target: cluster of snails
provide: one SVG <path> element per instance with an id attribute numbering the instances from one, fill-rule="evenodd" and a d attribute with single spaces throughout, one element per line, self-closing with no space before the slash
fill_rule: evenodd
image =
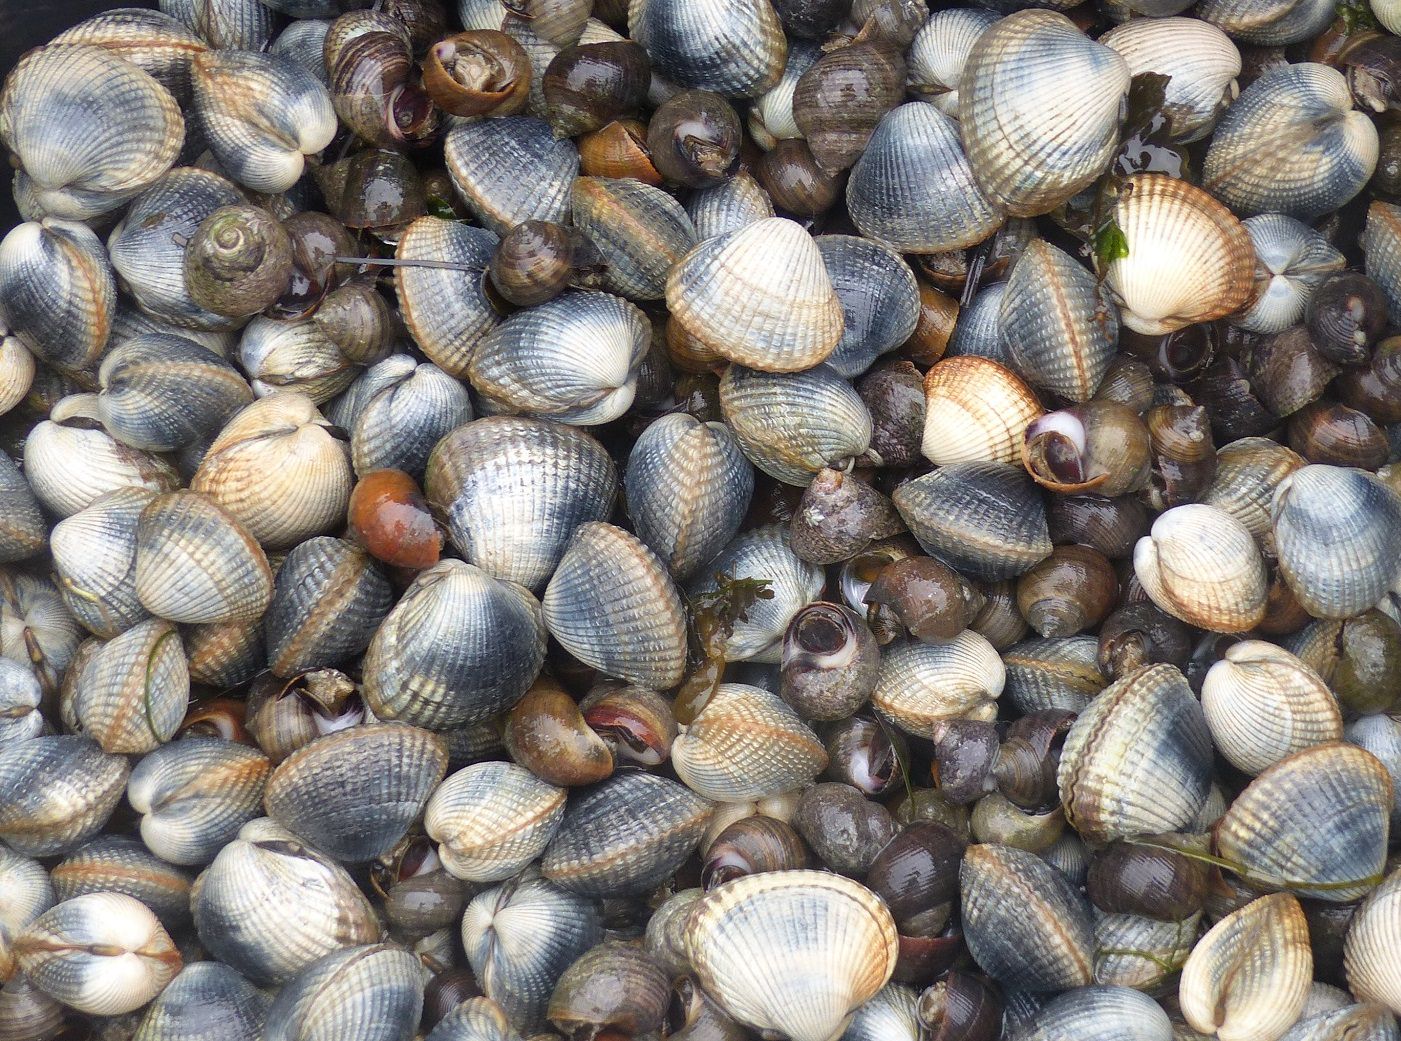
<path id="1" fill-rule="evenodd" d="M 167 0 L 96 15 L 21 58 L 0 89 L 0 125 L 22 222 L 0 240 L 0 1041 L 1401 1041 L 1401 334 L 1401 0 L 1035 0 L 457 0 Z"/>

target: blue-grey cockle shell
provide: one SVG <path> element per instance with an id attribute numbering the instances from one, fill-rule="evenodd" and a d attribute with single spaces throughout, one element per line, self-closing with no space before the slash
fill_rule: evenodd
<path id="1" fill-rule="evenodd" d="M 83 893 L 105 891 L 125 893 L 145 903 L 171 931 L 188 926 L 191 921 L 190 899 L 193 879 L 193 873 L 161 859 L 151 852 L 140 839 L 114 835 L 104 835 L 91 840 L 69 854 L 52 868 L 51 877 L 58 900 L 65 900 Z"/>
<path id="2" fill-rule="evenodd" d="M 15 958 L 12 946 L 15 938 L 32 921 L 55 904 L 56 895 L 48 874 L 43 865 L 36 860 L 0 846 L 0 894 L 0 961 L 0 976 L 12 977 L 16 972 Z"/>
<path id="3" fill-rule="evenodd" d="M 1317 618 L 1345 618 L 1365 612 L 1375 605 L 1396 580 L 1401 567 L 1401 497 L 1375 476 L 1362 470 L 1310 464 L 1286 476 L 1276 489 L 1272 510 L 1275 541 L 1281 574 L 1303 608 Z"/>
<path id="4" fill-rule="evenodd" d="M 1049 212 L 1098 178 L 1118 144 L 1120 109 L 1131 79 L 1128 65 L 1116 51 L 1086 37 L 1066 15 L 1051 11 L 1020 10 L 999 21 L 980 36 L 968 55 L 959 84 L 960 131 L 974 177 L 990 203 L 1015 216 L 1035 216 Z"/>
<path id="5" fill-rule="evenodd" d="M 309 670 L 341 665 L 356 658 L 364 651 L 394 603 L 394 592 L 379 565 L 364 549 L 349 540 L 316 535 L 291 549 L 275 576 L 273 596 L 263 619 L 268 666 L 275 676 L 287 678 Z"/>
<path id="6" fill-rule="evenodd" d="M 411 223 L 400 236 L 396 249 L 396 260 L 445 261 L 464 266 L 463 270 L 405 266 L 394 268 L 396 290 L 404 323 L 425 356 L 453 377 L 465 378 L 474 350 L 501 318 L 485 294 L 486 272 L 497 246 L 497 237 L 492 232 L 455 221 L 425 215 Z"/>
<path id="7" fill-rule="evenodd" d="M 721 412 L 746 456 L 761 470 L 787 484 L 806 487 L 819 470 L 830 467 L 839 469 L 868 450 L 872 431 L 872 417 L 861 398 L 847 381 L 825 364 L 797 373 L 770 373 L 733 364 L 726 369 L 720 385 Z"/>
<path id="8" fill-rule="evenodd" d="M 245 197 L 230 180 L 203 169 L 180 167 L 168 172 L 133 200 L 124 217 L 108 238 L 108 248 L 113 268 L 140 307 L 152 315 L 186 327 L 212 330 L 229 329 L 241 323 L 200 307 L 191 299 L 184 272 L 185 244 L 193 237 L 203 219 L 218 208 L 245 202 Z"/>
<path id="9" fill-rule="evenodd" d="M 501 416 L 481 418 L 452 431 L 435 447 L 426 470 L 425 489 L 428 499 L 446 516 L 449 538 L 463 557 L 497 579 L 516 582 L 538 592 L 553 573 L 574 531 L 585 522 L 605 520 L 611 513 L 618 483 L 615 466 L 601 443 L 581 429 L 539 419 Z"/>
<path id="10" fill-rule="evenodd" d="M 1401 1030 L 1392 1011 L 1384 1005 L 1375 1001 L 1344 1004 L 1338 1007 L 1315 1011 L 1312 1002 L 1306 1006 L 1298 1021 L 1282 1036 L 1281 1041 L 1333 1041 L 1344 1037 L 1352 1041 L 1401 1041 Z"/>
<path id="11" fill-rule="evenodd" d="M 26 558 L 40 552 L 50 540 L 49 526 L 40 510 L 38 502 L 25 476 L 8 454 L 0 452 L 0 563 L 8 563 Z"/>
<path id="12" fill-rule="evenodd" d="M 608 675 L 657 691 L 678 685 L 684 672 L 687 644 L 685 614 L 679 594 L 661 559 L 635 536 L 611 524 L 592 522 L 577 527 L 542 599 L 543 618 L 550 634 L 576 658 Z"/>
<path id="13" fill-rule="evenodd" d="M 595 246 L 604 264 L 604 287 L 631 300 L 659 300 L 664 297 L 668 272 L 698 242 L 695 226 L 679 202 L 665 191 L 631 178 L 581 177 L 575 181 L 571 192 L 573 225 Z"/>
<path id="14" fill-rule="evenodd" d="M 363 663 L 363 697 L 376 716 L 441 730 L 489 720 L 512 708 L 533 682 L 544 660 L 546 637 L 539 604 L 528 590 L 514 583 L 498 580 L 480 568 L 450 557 L 421 572 L 373 635 Z"/>
<path id="15" fill-rule="evenodd" d="M 955 120 L 926 102 L 911 102 L 899 106 L 884 115 L 851 172 L 846 191 L 847 205 L 853 221 L 863 234 L 905 253 L 935 253 L 971 246 L 991 236 L 1002 223 L 1003 212 L 977 185 Z"/>
<path id="16" fill-rule="evenodd" d="M 1335 8 L 1326 0 L 1205 0 L 1197 5 L 1196 17 L 1217 26 L 1232 36 L 1246 43 L 1262 46 L 1283 46 L 1309 40 L 1319 35 L 1335 17 Z"/>
<path id="17" fill-rule="evenodd" d="M 1241 55 L 1233 43 L 1220 29 L 1198 18 L 1156 18 L 1135 20 L 1110 30 L 1099 41 L 1115 50 L 1126 60 L 1132 75 L 1151 73 L 1170 77 L 1164 88 L 1163 113 L 1169 118 L 1172 137 L 1180 141 L 1194 141 L 1207 135 L 1224 109 L 1234 100 L 1237 90 L 1235 79 L 1241 72 Z"/>
<path id="18" fill-rule="evenodd" d="M 150 615 L 136 597 L 134 567 L 136 526 L 141 512 L 157 493 L 144 488 L 121 488 L 98 497 L 89 506 L 56 524 L 51 535 L 51 547 L 59 590 L 73 615 L 93 634 L 110 640 Z"/>
<path id="19" fill-rule="evenodd" d="M 1315 289 L 1331 273 L 1347 266 L 1344 256 L 1329 243 L 1324 235 L 1295 218 L 1279 214 L 1261 214 L 1242 221 L 1255 249 L 1255 295 L 1253 303 L 1241 314 L 1231 319 L 1231 323 L 1254 333 L 1279 333 L 1303 320 L 1308 301 Z"/>
<path id="20" fill-rule="evenodd" d="M 466 387 L 432 363 L 418 362 L 407 354 L 394 354 L 365 370 L 340 398 L 328 405 L 327 418 L 350 433 L 352 467 L 359 476 L 380 469 L 400 469 L 420 479 L 432 449 L 444 435 L 474 418 Z"/>
<path id="21" fill-rule="evenodd" d="M 233 180 L 254 191 L 268 193 L 288 191 L 303 174 L 306 156 L 322 151 L 332 140 L 339 125 L 329 92 L 316 76 L 292 59 L 279 55 L 232 50 L 204 52 L 193 61 L 194 111 L 214 155 Z"/>
<path id="22" fill-rule="evenodd" d="M 398 945 L 380 943 L 331 952 L 309 965 L 283 987 L 268 1009 L 264 1041 L 312 1041 L 335 1038 L 345 1041 L 404 1041 L 414 1034 L 422 1011 L 424 978 L 422 965 L 413 953 Z"/>
<path id="23" fill-rule="evenodd" d="M 628 7 L 628 35 L 647 50 L 653 70 L 657 75 L 679 86 L 712 91 L 730 97 L 756 97 L 772 87 L 783 74 L 788 45 L 779 18 L 768 0 L 635 0 Z"/>
<path id="24" fill-rule="evenodd" d="M 146 1009 L 132 1041 L 262 1041 L 269 998 L 235 970 L 217 961 L 199 961 L 188 965 L 176 976 Z"/>
<path id="25" fill-rule="evenodd" d="M 543 1023 L 548 1001 L 560 976 L 577 957 L 603 940 L 603 919 L 597 902 L 567 890 L 541 877 L 534 868 L 520 876 L 480 893 L 470 901 L 462 918 L 461 931 L 465 955 L 484 993 L 503 1008 L 513 1025 L 526 1029 Z"/>
<path id="26" fill-rule="evenodd" d="M 880 357 L 904 343 L 914 331 L 919 312 L 919 289 L 912 270 L 899 254 L 889 247 L 857 236 L 823 234 L 816 242 L 833 285 L 842 304 L 845 322 L 842 338 L 825 363 L 844 378 L 851 379 L 861 374 Z"/>
<path id="27" fill-rule="evenodd" d="M 982 286 L 967 305 L 961 308 L 946 350 L 946 356 L 972 355 L 986 357 L 1008 367 L 1012 365 L 1005 342 L 999 333 L 1000 313 L 1007 286 L 1007 281 L 996 281 Z"/>
<path id="28" fill-rule="evenodd" d="M 175 97 L 146 72 L 107 49 L 95 46 L 56 44 L 26 53 L 7 77 L 0 98 L 0 137 L 18 165 L 17 191 L 28 196 L 32 215 L 84 220 L 112 211 L 155 181 L 173 165 L 184 139 L 184 127 Z"/>
<path id="29" fill-rule="evenodd" d="M 746 171 L 742 171 L 718 185 L 693 191 L 685 202 L 686 211 L 696 230 L 698 243 L 735 231 L 752 223 L 775 216 L 773 206 L 766 190 Z"/>
<path id="30" fill-rule="evenodd" d="M 725 646 L 726 659 L 730 661 L 754 660 L 773 664 L 780 660 L 784 635 L 794 614 L 820 596 L 825 580 L 822 567 L 800 559 L 789 546 L 789 527 L 785 524 L 773 524 L 743 532 L 702 567 L 690 588 L 691 596 L 713 591 L 718 588 L 718 574 L 737 579 L 756 579 L 768 582 L 773 598 L 757 600 L 748 610 L 746 619 L 736 621 Z"/>
<path id="31" fill-rule="evenodd" d="M 188 103 L 190 95 L 190 65 L 194 55 L 206 49 L 207 43 L 178 20 L 165 12 L 131 7 L 119 7 L 112 10 L 100 12 L 55 36 L 49 44 L 86 44 L 106 49 L 150 74 L 182 105 Z"/>
<path id="32" fill-rule="evenodd" d="M 40 708 L 43 692 L 36 677 L 28 668 L 7 658 L 0 657 L 0 746 L 38 736 L 47 724 Z"/>
<path id="33" fill-rule="evenodd" d="M 270 41 L 277 25 L 276 4 L 266 6 L 257 0 L 160 0 L 160 10 L 175 17 L 200 36 L 213 48 L 259 51 Z"/>
<path id="34" fill-rule="evenodd" d="M 1076 402 L 1088 401 L 1094 394 L 1115 354 L 1119 330 L 1117 310 L 1092 274 L 1076 260 L 1042 239 L 1035 239 L 1013 265 L 1002 300 L 998 328 L 1014 368 L 1034 387 Z"/>
<path id="35" fill-rule="evenodd" d="M 41 222 L 25 222 L 14 227 L 0 242 L 0 323 L 40 360 L 60 369 L 85 369 L 97 359 L 107 342 L 115 312 L 116 286 L 102 242 L 83 224 L 47 218 Z"/>
<path id="36" fill-rule="evenodd" d="M 1345 726 L 1345 739 L 1373 754 L 1386 768 L 1392 779 L 1393 793 L 1393 805 L 1391 815 L 1392 830 L 1401 829 L 1401 719 L 1384 713 L 1359 716 Z"/>
<path id="37" fill-rule="evenodd" d="M 604 424 L 622 416 L 634 401 L 638 371 L 651 345 L 652 327 L 636 305 L 611 294 L 572 289 L 545 303 L 515 313 L 490 332 L 474 351 L 467 372 L 476 391 L 500 407 L 576 425 Z"/>
<path id="38" fill-rule="evenodd" d="M 500 236 L 528 219 L 566 223 L 570 206 L 570 192 L 579 168 L 579 155 L 571 139 L 557 140 L 547 122 L 530 116 L 508 116 L 454 124 L 444 138 L 444 156 L 457 193 L 482 223 Z"/>
<path id="39" fill-rule="evenodd" d="M 1124 986 L 1091 985 L 1077 988 L 1055 997 L 1035 1014 L 1027 1031 L 1017 1034 L 1018 1041 L 1163 1041 L 1172 1041 L 1175 1035 L 1167 1013 L 1148 995 Z"/>
<path id="40" fill-rule="evenodd" d="M 1326 65 L 1307 62 L 1272 68 L 1248 87 L 1218 121 L 1202 170 L 1202 186 L 1241 216 L 1275 212 L 1309 220 L 1339 208 L 1359 193 L 1374 171 L 1380 151 L 1376 128 L 1367 114 L 1354 110 L 1352 94 L 1342 74 Z"/>
<path id="41" fill-rule="evenodd" d="M 640 434 L 629 455 L 623 480 L 628 513 L 638 537 L 661 558 L 676 579 L 683 582 L 733 538 L 747 512 L 754 485 L 754 470 L 724 423 L 704 423 L 686 413 L 672 413 L 657 420 Z"/>
<path id="42" fill-rule="evenodd" d="M 0 840 L 17 852 L 33 856 L 51 856 L 74 849 L 103 828 L 120 799 L 131 767 L 125 758 L 103 752 L 93 740 L 77 735 L 39 736 L 7 746 L 0 758 Z"/>
<path id="43" fill-rule="evenodd" d="M 269 49 L 270 53 L 281 55 L 291 59 L 304 67 L 329 88 L 329 74 L 325 63 L 324 44 L 331 22 L 327 17 L 301 18 L 291 23 L 277 35 Z M 335 4 L 328 4 L 332 11 L 339 12 Z"/>
<path id="44" fill-rule="evenodd" d="M 1359 241 L 1365 253 L 1365 272 L 1382 290 L 1387 300 L 1389 312 L 1394 323 L 1401 314 L 1401 206 L 1375 199 L 1369 206 L 1365 227 Z"/>
<path id="45" fill-rule="evenodd" d="M 947 9 L 932 13 L 916 35 L 907 53 L 908 72 L 907 85 L 910 92 L 934 105 L 944 114 L 957 119 L 959 106 L 958 88 L 965 62 L 976 41 L 999 18 L 994 12 L 980 7 Z"/>

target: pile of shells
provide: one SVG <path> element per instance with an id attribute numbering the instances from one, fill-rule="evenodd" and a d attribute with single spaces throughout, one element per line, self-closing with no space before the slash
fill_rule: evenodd
<path id="1" fill-rule="evenodd" d="M 0 126 L 22 222 L 0 240 L 0 1041 L 1401 1041 L 1401 37 L 1397 0 L 973 0 L 425 0 L 166 0 L 96 15 L 21 58 L 0 89 Z"/>

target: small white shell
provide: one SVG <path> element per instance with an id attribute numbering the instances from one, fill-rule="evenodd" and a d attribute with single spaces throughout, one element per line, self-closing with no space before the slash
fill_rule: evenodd
<path id="1" fill-rule="evenodd" d="M 937 644 L 911 642 L 885 649 L 871 701 L 876 710 L 911 734 L 928 739 L 936 721 L 956 718 L 991 720 L 997 716 L 997 702 L 1006 681 L 1005 667 L 995 648 L 982 635 L 967 629 L 949 642 Z"/>
<path id="2" fill-rule="evenodd" d="M 766 150 L 773 148 L 779 140 L 798 138 L 804 136 L 793 118 L 793 96 L 798 80 L 822 55 L 821 47 L 809 41 L 797 40 L 790 43 L 784 72 L 778 82 L 754 100 L 750 107 L 748 126 L 755 141 Z"/>
<path id="3" fill-rule="evenodd" d="M 1163 110 L 1170 119 L 1174 139 L 1193 142 L 1209 133 L 1218 116 L 1236 96 L 1235 79 L 1241 72 L 1241 54 L 1222 30 L 1197 18 L 1154 18 L 1132 20 L 1105 33 L 1099 41 L 1117 51 L 1127 62 L 1132 76 L 1148 72 L 1167 76 Z"/>
<path id="4" fill-rule="evenodd" d="M 485 762 L 469 766 L 448 776 L 437 788 L 425 808 L 424 829 L 438 844 L 443 866 L 454 876 L 475 882 L 497 882 L 513 876 L 543 852 L 564 817 L 566 791 L 538 779 L 530 771 L 511 762 Z"/>
<path id="5" fill-rule="evenodd" d="M 915 36 L 906 55 L 908 66 L 907 86 L 911 93 L 933 104 L 946 115 L 957 119 L 959 104 L 958 86 L 967 57 L 982 33 L 998 19 L 994 12 L 980 8 L 952 8 L 932 13 Z"/>
<path id="6" fill-rule="evenodd" d="M 1280 332 L 1302 321 L 1309 298 L 1327 275 L 1346 266 L 1346 259 L 1322 234 L 1297 219 L 1280 214 L 1260 214 L 1242 222 L 1251 239 L 1256 254 L 1255 277 L 1255 299 L 1248 309 L 1230 321 L 1251 332 L 1264 333 Z"/>
<path id="7" fill-rule="evenodd" d="M 1359 999 L 1382 1003 L 1401 1016 L 1401 960 L 1396 956 L 1401 947 L 1401 869 L 1398 869 L 1367 895 L 1354 914 L 1344 944 L 1344 966 L 1349 987 Z"/>
<path id="8" fill-rule="evenodd" d="M 923 454 L 938 467 L 959 463 L 992 462 L 1012 464 L 1020 461 L 1024 433 L 1028 424 L 1044 412 L 1032 389 L 1011 370 L 989 359 L 971 355 L 943 359 L 928 370 L 924 383 L 926 406 L 922 443 Z"/>
<path id="9" fill-rule="evenodd" d="M 1193 625 L 1216 632 L 1241 632 L 1256 626 L 1265 615 L 1268 578 L 1258 547 L 1246 527 L 1222 510 L 1202 504 L 1188 504 L 1165 511 L 1154 523 L 1148 535 L 1138 539 L 1133 558 L 1135 575 L 1152 601 L 1162 610 Z"/>

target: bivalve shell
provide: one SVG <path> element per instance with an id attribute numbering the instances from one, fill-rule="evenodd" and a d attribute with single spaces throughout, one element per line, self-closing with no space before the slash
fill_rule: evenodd
<path id="1" fill-rule="evenodd" d="M 1248 233 L 1228 209 L 1209 194 L 1187 182 L 1159 174 L 1137 174 L 1129 178 L 1112 211 L 1126 241 L 1129 255 L 1112 260 L 1100 273 L 1121 306 L 1121 321 L 1130 329 L 1148 335 L 1162 335 L 1191 324 L 1209 321 L 1234 313 L 1252 302 L 1255 253 Z"/>
<path id="2" fill-rule="evenodd" d="M 1118 143 L 1120 105 L 1129 88 L 1130 67 L 1117 52 L 1088 38 L 1062 13 L 1026 9 L 1010 15 L 983 32 L 969 53 L 959 82 L 960 127 L 974 175 L 987 197 L 1015 216 L 1034 216 L 1048 212 L 1099 177 Z"/>
<path id="3" fill-rule="evenodd" d="M 1105 688 L 1077 717 L 1066 736 L 1057 777 L 1067 821 L 1090 843 L 1184 829 L 1194 820 L 1207 799 L 1211 781 L 1212 739 L 1201 709 L 1182 674 L 1171 665 L 1157 664 L 1127 675 Z"/>
<path id="4" fill-rule="evenodd" d="M 1401 965 L 1395 957 L 1396 950 L 1401 947 L 1401 869 L 1398 869 L 1367 895 L 1354 914 L 1344 942 L 1344 964 L 1349 988 L 1361 999 L 1381 1003 L 1397 1015 L 1401 1015 Z"/>
<path id="5" fill-rule="evenodd" d="M 261 1041 L 269 999 L 235 970 L 215 961 L 200 961 L 186 966 L 149 1006 L 144 1014 L 133 1041 Z"/>
<path id="6" fill-rule="evenodd" d="M 654 72 L 678 86 L 707 90 L 731 97 L 758 97 L 775 84 L 783 73 L 788 47 L 780 20 L 769 0 L 634 0 L 628 6 L 628 35 L 646 49 Z"/>
<path id="7" fill-rule="evenodd" d="M 399 266 L 394 273 L 396 292 L 405 325 L 424 354 L 447 373 L 463 379 L 477 346 L 500 319 L 486 294 L 486 273 L 497 245 L 497 237 L 488 230 L 425 215 L 412 222 L 400 235 L 395 254 L 397 261 L 445 261 L 463 267 L 451 270 L 435 267 Z"/>
<path id="8" fill-rule="evenodd" d="M 742 683 L 720 684 L 690 725 L 682 726 L 680 735 L 672 742 L 671 759 L 678 777 L 691 789 L 707 799 L 729 803 L 766 799 L 797 788 L 815 778 L 827 765 L 828 756 L 822 742 L 777 695 Z"/>
<path id="9" fill-rule="evenodd" d="M 1322 234 L 1297 219 L 1280 214 L 1260 214 L 1242 222 L 1251 239 L 1256 254 L 1255 299 L 1249 308 L 1231 321 L 1248 331 L 1262 333 L 1279 333 L 1303 320 L 1308 301 L 1319 284 L 1332 272 L 1342 270 L 1346 265 L 1346 259 Z"/>
<path id="10" fill-rule="evenodd" d="M 25 476 L 8 454 L 0 452 L 0 563 L 8 563 L 28 557 L 42 550 L 52 539 L 48 524 L 40 510 L 39 504 Z M 15 342 L 8 340 L 0 343 L 0 368 L 4 367 L 5 344 Z"/>
<path id="11" fill-rule="evenodd" d="M 444 155 L 455 189 L 475 215 L 497 235 L 504 235 L 517 225 L 531 219 L 565 223 L 570 210 L 570 192 L 579 169 L 579 155 L 571 140 L 557 140 L 546 121 L 525 115 L 456 122 L 444 138 Z"/>
<path id="12" fill-rule="evenodd" d="M 884 902 L 858 883 L 841 876 L 813 871 L 778 871 L 746 876 L 714 889 L 700 899 L 684 932 L 692 965 L 704 989 L 738 1021 L 758 1031 L 773 1032 L 797 1041 L 831 1041 L 843 1032 L 854 1010 L 876 995 L 892 976 L 900 948 L 894 922 Z"/>
<path id="13" fill-rule="evenodd" d="M 844 378 L 854 378 L 867 370 L 878 358 L 902 345 L 915 331 L 920 309 L 919 285 L 907 263 L 891 248 L 856 236 L 823 234 L 816 242 L 843 308 L 845 325 L 841 339 L 826 363 Z"/>
<path id="14" fill-rule="evenodd" d="M 579 177 L 574 183 L 571 196 L 573 225 L 596 247 L 605 265 L 605 287 L 631 300 L 659 300 L 664 298 L 668 273 L 698 241 L 695 227 L 679 202 L 660 189 L 631 178 Z"/>
<path id="15" fill-rule="evenodd" d="M 922 450 L 927 459 L 941 467 L 957 463 L 989 462 L 1012 463 L 1019 461 L 1025 427 L 1044 411 L 1034 392 L 1020 377 L 996 361 L 976 356 L 947 357 L 930 368 L 925 377 L 926 408 Z"/>
<path id="16" fill-rule="evenodd" d="M 208 48 L 206 42 L 170 14 L 159 11 L 125 8 L 99 13 L 58 34 L 51 42 L 61 44 L 83 44 L 100 47 L 130 62 L 154 77 L 180 102 L 188 101 L 190 89 L 190 64 L 194 55 Z"/>
<path id="17" fill-rule="evenodd" d="M 993 720 L 997 713 L 997 702 L 1007 677 L 1000 655 L 984 637 L 968 629 L 949 642 L 937 643 L 911 642 L 885 649 L 871 700 L 876 710 L 909 733 L 928 739 L 939 720 L 960 719 Z"/>
<path id="18" fill-rule="evenodd" d="M 1394 316 L 1401 315 L 1401 206 L 1375 199 L 1370 205 L 1360 242 L 1365 254 L 1365 272 L 1381 288 L 1387 299 L 1389 313 Z"/>
<path id="19" fill-rule="evenodd" d="M 1244 42 L 1264 46 L 1281 46 L 1308 40 L 1320 34 L 1332 20 L 1334 13 L 1323 0 L 1272 0 L 1262 3 L 1253 3 L 1248 0 L 1208 0 L 1198 5 L 1196 16 L 1217 26 Z"/>
<path id="20" fill-rule="evenodd" d="M 384 943 L 333 951 L 309 965 L 283 987 L 268 1009 L 264 1041 L 313 1041 L 335 1038 L 345 1041 L 399 1041 L 414 1034 L 423 1006 L 423 965 L 412 952 L 396 945 Z"/>
<path id="21" fill-rule="evenodd" d="M 80 735 L 37 736 L 5 746 L 0 759 L 0 839 L 16 852 L 32 856 L 51 856 L 71 850 L 96 834 L 105 825 L 122 796 L 130 768 L 125 758 L 103 752 L 96 742 Z"/>
<path id="22" fill-rule="evenodd" d="M 566 790 L 540 780 L 524 767 L 502 761 L 473 764 L 449 776 L 434 792 L 426 807 L 424 825 L 428 836 L 438 842 L 443 866 L 455 876 L 474 882 L 496 882 L 512 877 L 543 852 L 564 817 Z"/>
<path id="23" fill-rule="evenodd" d="M 167 929 L 173 931 L 191 924 L 190 902 L 193 878 L 190 873 L 156 856 L 138 839 L 121 836 L 101 836 L 83 845 L 54 866 L 50 876 L 58 899 L 65 900 L 90 892 L 116 892 L 132 896 L 151 908 Z"/>
<path id="24" fill-rule="evenodd" d="M 1192 625 L 1215 632 L 1243 632 L 1261 623 L 1267 607 L 1268 576 L 1259 550 L 1246 527 L 1224 510 L 1203 504 L 1194 503 L 1172 508 L 1157 517 L 1148 535 L 1140 538 L 1133 553 L 1134 572 L 1148 597 L 1162 610 Z"/>
<path id="25" fill-rule="evenodd" d="M 1221 29 L 1198 18 L 1153 18 L 1133 20 L 1108 31 L 1099 40 L 1119 53 L 1128 64 L 1131 75 L 1150 73 L 1169 77 L 1164 90 L 1163 113 L 1169 118 L 1174 139 L 1191 142 L 1208 134 L 1219 116 L 1236 96 L 1235 78 L 1241 73 L 1241 53 Z"/>
<path id="26" fill-rule="evenodd" d="M 1271 511 L 1276 489 L 1287 476 L 1305 465 L 1305 460 L 1292 450 L 1267 437 L 1246 437 L 1218 448 L 1216 475 L 1201 501 L 1232 516 L 1244 526 L 1263 549 L 1273 553 L 1274 540 Z"/>
<path id="27" fill-rule="evenodd" d="M 0 316 L 5 326 L 37 359 L 64 370 L 80 370 L 92 364 L 99 356 L 109 337 L 116 307 L 116 284 L 101 242 L 91 230 L 81 224 L 51 218 L 17 225 L 0 242 Z"/>
<path id="28" fill-rule="evenodd" d="M 1138 991 L 1121 986 L 1097 985 L 1077 988 L 1051 1000 L 1034 1014 L 1027 1029 L 1017 1035 L 1020 1041 L 1171 1041 L 1176 1035 L 1169 1016 L 1153 999 Z"/>
<path id="29" fill-rule="evenodd" d="M 95 648 L 82 664 L 73 689 L 72 708 L 80 728 L 108 752 L 139 755 L 151 752 L 172 738 L 184 717 L 189 696 L 189 679 L 186 659 L 178 630 L 172 623 L 159 619 L 149 619 Z"/>
<path id="30" fill-rule="evenodd" d="M 665 297 L 674 320 L 709 349 L 742 365 L 768 372 L 793 372 L 817 365 L 830 355 L 841 339 L 844 323 L 842 306 L 815 242 L 800 224 L 778 217 L 758 220 L 733 232 L 704 241 L 673 266 L 667 278 Z"/>
<path id="31" fill-rule="evenodd" d="M 53 526 L 50 542 L 58 586 L 66 604 L 75 617 L 94 634 L 107 639 L 115 638 L 149 615 L 136 596 L 134 568 L 137 524 L 141 511 L 155 496 L 155 492 L 142 488 L 121 488 L 98 497 L 87 507 Z"/>
<path id="32" fill-rule="evenodd" d="M 942 10 L 932 13 L 914 37 L 906 56 L 908 66 L 907 87 L 912 94 L 931 103 L 946 115 L 957 119 L 959 111 L 958 87 L 967 58 L 977 40 L 999 18 L 993 11 L 975 7 Z"/>

